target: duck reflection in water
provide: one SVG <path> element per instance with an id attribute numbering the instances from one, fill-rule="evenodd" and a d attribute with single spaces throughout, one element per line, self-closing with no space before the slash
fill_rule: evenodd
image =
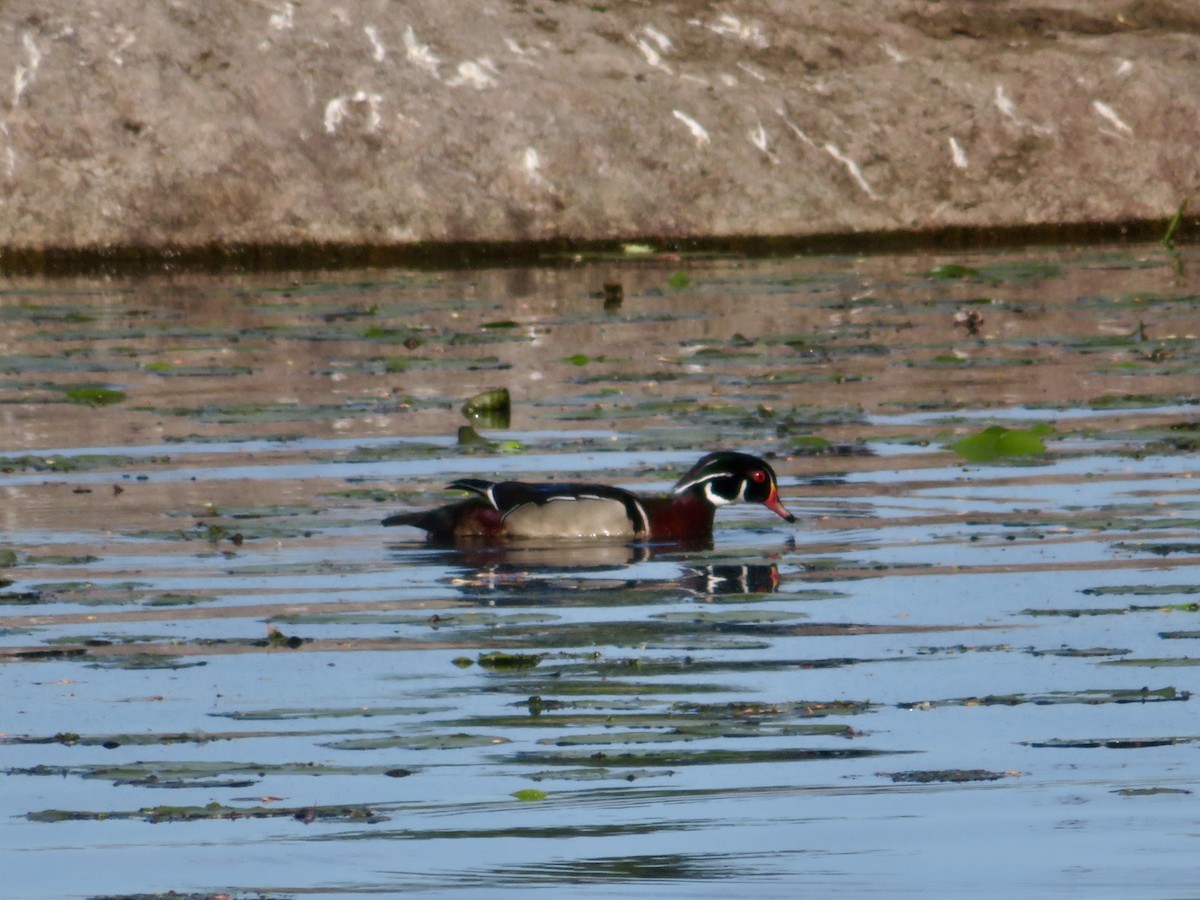
<path id="1" fill-rule="evenodd" d="M 639 603 L 654 592 L 685 593 L 702 596 L 773 593 L 780 589 L 781 577 L 775 562 L 751 563 L 722 559 L 704 560 L 713 550 L 711 542 L 685 544 L 595 544 L 507 542 L 460 542 L 455 547 L 419 549 L 397 545 L 392 549 L 411 558 L 414 553 L 428 561 L 445 565 L 450 573 L 445 580 L 470 598 L 484 600 L 493 605 L 526 604 L 569 605 L 578 602 L 593 603 L 599 593 L 618 592 Z"/>

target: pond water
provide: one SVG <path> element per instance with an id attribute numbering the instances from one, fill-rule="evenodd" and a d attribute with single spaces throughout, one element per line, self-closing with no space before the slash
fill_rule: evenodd
<path id="1" fill-rule="evenodd" d="M 548 260 L 544 267 L 5 281 L 0 298 L 0 657 L 1 893 L 13 897 L 468 895 L 676 896 L 920 895 L 1180 897 L 1200 885 L 1200 724 L 1196 697 L 1200 631 L 1200 276 L 1200 252 L 1126 245 L 947 254 L 751 258 L 657 254 Z M 664 490 L 702 453 L 720 447 L 770 455 L 796 526 L 759 507 L 722 508 L 711 548 L 524 545 L 468 550 L 426 547 L 415 530 L 381 528 L 384 515 L 446 501 L 445 483 L 464 475 L 589 478 L 650 492 Z M 510 390 L 511 420 L 467 422 L 463 402 L 495 387 Z"/>

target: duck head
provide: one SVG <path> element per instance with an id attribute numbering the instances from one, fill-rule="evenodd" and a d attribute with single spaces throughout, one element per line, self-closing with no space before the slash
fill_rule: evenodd
<path id="1" fill-rule="evenodd" d="M 718 451 L 704 456 L 681 478 L 672 491 L 673 496 L 682 496 L 691 492 L 703 497 L 714 507 L 739 502 L 760 503 L 790 523 L 797 519 L 780 502 L 776 475 L 768 463 L 753 455 L 730 451 Z"/>

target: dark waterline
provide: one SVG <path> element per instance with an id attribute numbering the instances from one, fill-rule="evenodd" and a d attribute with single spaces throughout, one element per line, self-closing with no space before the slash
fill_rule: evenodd
<path id="1" fill-rule="evenodd" d="M 875 254 L 960 251 L 1063 245 L 1129 244 L 1159 239 L 1167 232 L 1171 219 L 1113 222 L 1078 222 L 980 227 L 956 227 L 810 235 L 680 237 L 640 235 L 613 239 L 439 242 L 393 245 L 302 241 L 284 244 L 217 243 L 197 245 L 139 245 L 94 247 L 0 248 L 0 275 L 55 278 L 94 275 L 118 277 L 183 272 L 259 272 L 337 270 L 400 267 L 426 270 L 563 265 L 578 257 L 620 256 L 626 244 L 646 245 L 659 253 L 731 255 L 752 258 L 786 255 Z M 1183 245 L 1194 241 L 1200 217 L 1186 217 L 1175 240 Z"/>

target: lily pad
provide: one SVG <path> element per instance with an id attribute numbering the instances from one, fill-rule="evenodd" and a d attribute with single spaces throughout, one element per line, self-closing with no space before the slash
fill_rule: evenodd
<path id="1" fill-rule="evenodd" d="M 969 462 L 980 463 L 992 462 L 998 459 L 1013 457 L 1034 456 L 1045 453 L 1044 437 L 1053 433 L 1053 429 L 1044 425 L 1036 425 L 1026 430 L 1009 428 L 1002 426 L 991 426 L 980 432 L 955 442 L 950 448 Z"/>

